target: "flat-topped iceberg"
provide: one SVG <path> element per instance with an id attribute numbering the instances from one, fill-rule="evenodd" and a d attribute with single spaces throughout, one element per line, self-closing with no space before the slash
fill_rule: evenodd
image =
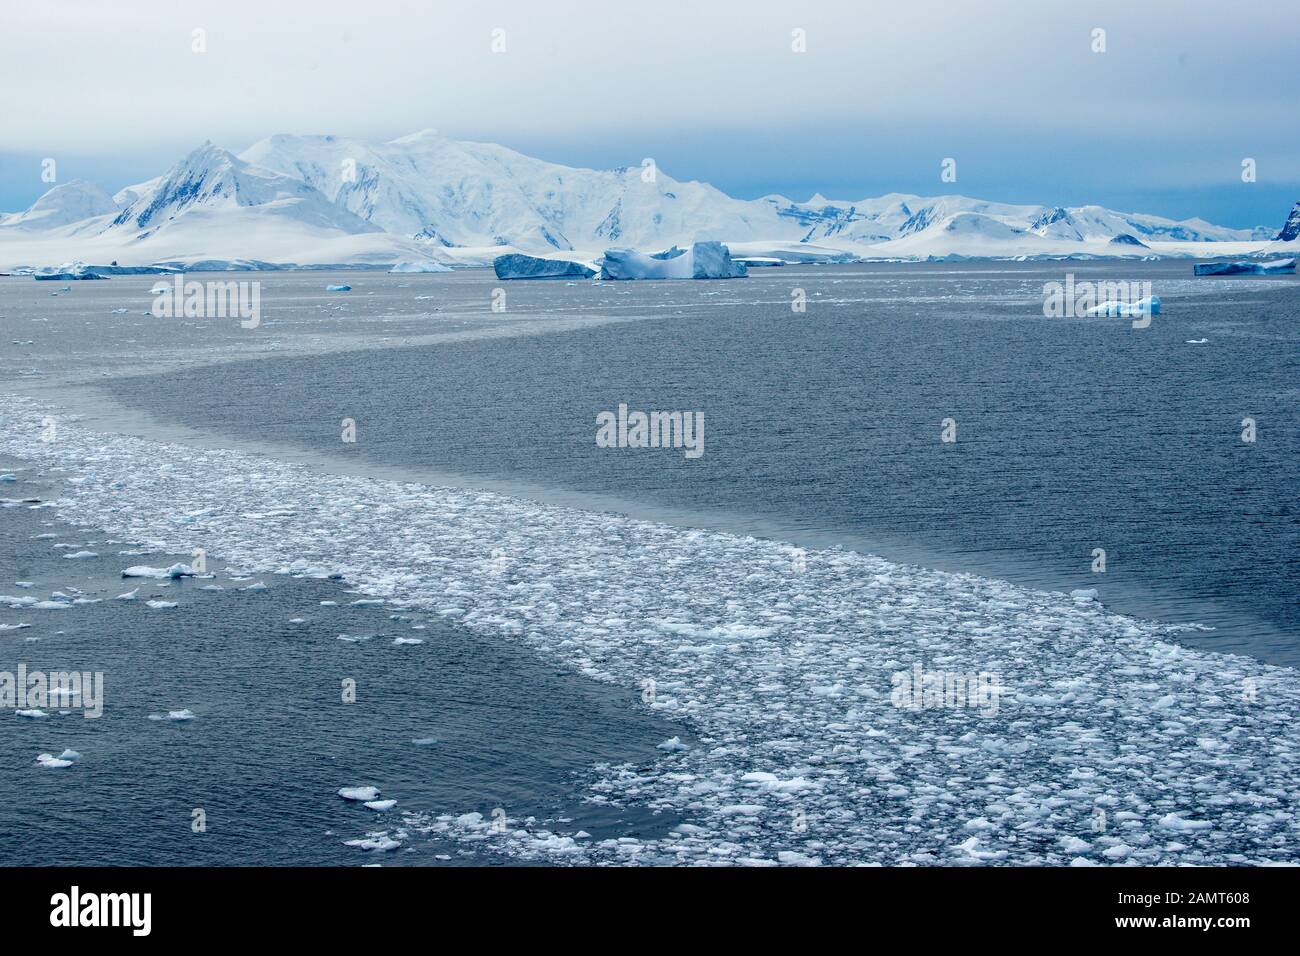
<path id="1" fill-rule="evenodd" d="M 1157 296 L 1149 296 L 1132 303 L 1117 301 L 1103 303 L 1087 310 L 1086 315 L 1090 317 L 1138 317 L 1159 315 L 1161 310 L 1161 299 Z"/>
<path id="2" fill-rule="evenodd" d="M 675 246 L 663 252 L 648 254 L 626 249 L 610 249 L 605 252 L 600 278 L 614 280 L 651 279 L 711 279 L 744 277 L 748 274 L 744 265 L 733 260 L 726 245 L 715 241 L 695 242 L 688 251 Z"/>
<path id="3" fill-rule="evenodd" d="M 498 256 L 493 260 L 493 266 L 496 276 L 500 279 L 585 279 L 596 275 L 595 271 L 579 262 L 566 260 L 541 258 L 517 253 Z"/>
<path id="4" fill-rule="evenodd" d="M 1254 262 L 1248 261 L 1199 263 L 1194 266 L 1194 275 L 1199 276 L 1259 275 L 1292 274 L 1296 273 L 1296 259 L 1291 259 L 1262 262 Z"/>

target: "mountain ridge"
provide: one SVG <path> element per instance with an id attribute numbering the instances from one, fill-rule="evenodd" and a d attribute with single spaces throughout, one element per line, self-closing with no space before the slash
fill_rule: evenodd
<path id="1" fill-rule="evenodd" d="M 551 163 L 496 144 L 455 140 L 424 130 L 379 143 L 329 135 L 275 134 L 236 154 L 206 141 L 159 176 L 108 195 L 96 185 L 79 181 L 55 186 L 24 212 L 0 217 L 0 249 L 22 245 L 14 237 L 86 242 L 92 247 L 144 247 L 198 257 L 206 236 L 220 237 L 222 248 L 237 249 L 240 233 L 251 247 L 239 257 L 261 259 L 326 246 L 463 264 L 488 264 L 494 250 L 591 257 L 610 247 L 655 249 L 712 239 L 750 247 L 749 255 L 768 246 L 825 260 L 827 252 L 866 258 L 897 258 L 1093 255 L 1232 255 L 1292 232 L 1290 219 L 1280 234 L 1262 227 L 1247 230 L 1218 226 L 1197 218 L 1178 221 L 1091 205 L 1072 207 L 1001 203 L 958 195 L 922 196 L 897 192 L 855 200 L 831 200 L 817 192 L 804 203 L 777 194 L 750 200 L 734 198 L 705 182 L 675 179 L 651 163 L 600 170 Z"/>

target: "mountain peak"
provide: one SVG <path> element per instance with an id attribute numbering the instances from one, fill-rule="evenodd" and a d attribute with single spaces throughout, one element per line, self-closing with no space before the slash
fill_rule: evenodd
<path id="1" fill-rule="evenodd" d="M 117 211 L 117 204 L 99 185 L 80 179 L 74 179 L 56 185 L 41 196 L 26 210 L 6 219 L 0 216 L 5 226 L 19 226 L 30 229 L 48 229 L 71 224 Z"/>
<path id="2" fill-rule="evenodd" d="M 389 145 L 401 145 L 442 138 L 436 129 L 430 128 L 426 128 L 388 141 Z"/>
<path id="3" fill-rule="evenodd" d="M 1293 207 L 1288 217 L 1281 230 L 1275 238 L 1279 241 L 1290 241 L 1300 238 L 1300 200 Z"/>
<path id="4" fill-rule="evenodd" d="M 151 231 L 161 228 L 193 211 L 232 211 L 240 207 L 255 207 L 329 229 L 350 233 L 377 232 L 376 227 L 337 207 L 316 189 L 296 176 L 286 175 L 249 163 L 223 148 L 205 142 L 176 163 L 163 177 L 124 191 L 123 195 L 133 197 L 109 227 L 128 227 Z"/>

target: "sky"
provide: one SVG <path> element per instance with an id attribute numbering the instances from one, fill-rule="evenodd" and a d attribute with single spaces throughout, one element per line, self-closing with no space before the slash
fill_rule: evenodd
<path id="1" fill-rule="evenodd" d="M 1239 8 L 1206 0 L 984 0 L 978 4 L 947 0 L 665 0 L 630 4 L 573 0 L 247 2 L 52 0 L 35 4 L 4 0 L 0 68 L 0 211 L 23 209 L 51 185 L 41 180 L 42 159 L 55 158 L 58 180 L 88 178 L 111 190 L 158 175 L 205 139 L 237 151 L 272 133 L 324 133 L 385 141 L 427 127 L 456 138 L 496 142 L 553 162 L 601 168 L 639 163 L 649 156 L 673 178 L 704 180 L 742 199 L 778 193 L 803 201 L 815 193 L 843 201 L 899 192 L 1061 205 L 1089 204 L 1236 226 L 1279 226 L 1300 196 L 1300 130 L 1295 95 L 1300 49 L 1300 14 L 1293 0 L 1258 0 Z M 939 178 L 946 158 L 956 160 L 956 182 Z M 1242 162 L 1254 159 L 1255 182 L 1242 182 Z"/>

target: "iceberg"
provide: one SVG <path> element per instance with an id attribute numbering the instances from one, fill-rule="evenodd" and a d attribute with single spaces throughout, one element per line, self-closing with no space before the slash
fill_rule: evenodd
<path id="1" fill-rule="evenodd" d="M 1259 275 L 1292 274 L 1296 273 L 1296 258 L 1282 260 L 1277 260 L 1266 262 L 1252 262 L 1248 261 L 1199 263 L 1194 266 L 1194 275 L 1199 276 Z"/>
<path id="2" fill-rule="evenodd" d="M 389 270 L 390 274 L 431 273 L 441 273 L 453 271 L 451 267 L 429 260 L 427 261 L 404 261 L 398 262 Z"/>
<path id="3" fill-rule="evenodd" d="M 1161 299 L 1157 296 L 1150 296 L 1131 303 L 1114 301 L 1101 304 L 1087 310 L 1086 315 L 1092 317 L 1135 317 L 1159 315 L 1161 310 Z"/>
<path id="4" fill-rule="evenodd" d="M 748 274 L 744 264 L 732 260 L 727 246 L 717 241 L 695 242 L 689 250 L 682 250 L 675 246 L 661 253 L 647 254 L 628 249 L 612 249 L 605 251 L 600 278 L 614 280 L 651 279 L 708 279 L 744 277 Z"/>
<path id="5" fill-rule="evenodd" d="M 493 268 L 498 279 L 582 279 L 591 278 L 596 274 L 595 270 L 575 261 L 542 258 L 521 254 L 507 254 L 496 257 L 493 262 Z"/>

